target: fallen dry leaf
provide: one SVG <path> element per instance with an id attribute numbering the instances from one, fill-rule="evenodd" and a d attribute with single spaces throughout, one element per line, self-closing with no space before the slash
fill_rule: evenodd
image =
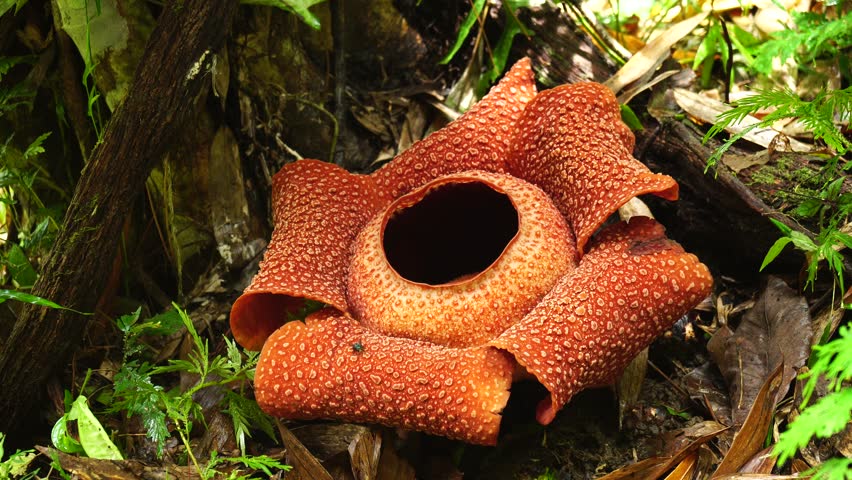
<path id="1" fill-rule="evenodd" d="M 722 163 L 723 163 L 732 170 L 737 173 L 752 166 L 765 165 L 770 161 L 771 157 L 768 151 L 761 151 L 751 155 L 736 155 L 726 154 L 722 156 Z"/>
<path id="2" fill-rule="evenodd" d="M 767 447 L 757 453 L 747 462 L 740 469 L 740 473 L 768 474 L 771 473 L 775 465 L 776 458 L 770 454 L 773 447 Z"/>
<path id="3" fill-rule="evenodd" d="M 735 333 L 726 327 L 721 327 L 708 343 L 707 348 L 728 383 L 733 412 L 732 417 L 735 425 L 742 424 L 761 387 L 771 372 L 783 363 L 785 365 L 778 395 L 774 400 L 778 401 L 787 393 L 789 384 L 795 377 L 799 368 L 805 365 L 810 352 L 811 330 L 811 319 L 806 301 L 779 278 L 770 276 L 763 291 L 753 307 L 744 314 L 741 322 Z"/>
<path id="4" fill-rule="evenodd" d="M 802 460 L 797 458 L 794 458 L 791 463 L 791 473 L 801 473 L 809 470 L 812 468 Z"/>
<path id="5" fill-rule="evenodd" d="M 597 479 L 599 480 L 645 480 L 650 479 L 649 474 L 658 470 L 660 465 L 667 463 L 668 459 L 664 457 L 652 457 L 626 466 Z"/>
<path id="6" fill-rule="evenodd" d="M 394 449 L 386 444 L 382 451 L 378 473 L 378 480 L 415 480 L 415 470 L 407 461 L 399 456 Z"/>
<path id="7" fill-rule="evenodd" d="M 348 448 L 351 462 L 352 474 L 356 480 L 376 480 L 379 467 L 379 463 L 382 450 L 382 436 L 378 431 L 370 430 L 366 430 L 353 439 Z"/>
<path id="8" fill-rule="evenodd" d="M 713 421 L 706 421 L 667 434 L 668 440 L 664 449 L 665 454 L 662 456 L 649 458 L 614 471 L 597 480 L 655 480 L 673 469 L 677 470 L 678 466 L 688 457 L 692 455 L 703 445 L 727 429 L 728 427 Z"/>
<path id="9" fill-rule="evenodd" d="M 697 452 L 693 452 L 680 462 L 676 468 L 667 476 L 665 480 L 689 480 L 693 478 L 693 473 L 696 467 L 698 454 Z"/>
<path id="10" fill-rule="evenodd" d="M 766 380 L 757 395 L 743 425 L 734 438 L 731 446 L 727 453 L 711 478 L 715 480 L 723 475 L 735 473 L 762 449 L 774 417 L 777 395 L 782 386 L 782 373 L 784 369 L 784 365 L 780 363 Z"/>
<path id="11" fill-rule="evenodd" d="M 348 456 L 348 449 L 351 442 L 368 430 L 366 426 L 344 423 L 308 423 L 293 429 L 293 433 L 306 448 L 322 463 L 335 456 Z"/>
<path id="12" fill-rule="evenodd" d="M 660 35 L 656 37 L 630 58 L 626 64 L 608 80 L 604 84 L 615 93 L 621 91 L 624 87 L 656 69 L 659 64 L 669 56 L 671 47 L 678 41 L 691 32 L 709 15 L 710 11 L 705 11 L 673 25 Z"/>
<path id="13" fill-rule="evenodd" d="M 800 480 L 808 477 L 803 477 L 796 475 L 780 475 L 762 474 L 740 473 L 733 474 L 730 474 L 717 477 L 714 477 L 714 480 L 794 480 L 792 479 Z"/>
<path id="14" fill-rule="evenodd" d="M 278 428 L 281 439 L 287 450 L 286 455 L 287 464 L 294 468 L 287 473 L 288 480 L 334 480 L 332 476 L 314 455 L 312 455 L 304 445 L 278 420 L 275 421 Z"/>
<path id="15" fill-rule="evenodd" d="M 725 425 L 732 425 L 732 413 L 730 401 L 721 377 L 716 368 L 711 363 L 707 363 L 694 369 L 683 378 L 683 384 L 692 399 L 705 405 L 715 421 Z"/>

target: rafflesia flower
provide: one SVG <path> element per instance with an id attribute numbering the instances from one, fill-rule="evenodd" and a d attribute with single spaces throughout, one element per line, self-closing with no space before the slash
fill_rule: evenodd
<path id="1" fill-rule="evenodd" d="M 537 407 L 537 420 L 546 425 L 578 390 L 609 384 L 635 355 L 709 293 L 712 280 L 707 268 L 665 236 L 663 227 L 650 218 L 637 218 L 600 228 L 610 215 L 633 196 L 650 193 L 675 201 L 679 187 L 671 177 L 652 173 L 631 155 L 635 137 L 620 120 L 619 106 L 611 91 L 594 82 L 565 85 L 536 94 L 530 61 L 518 62 L 500 83 L 464 116 L 418 143 L 370 176 L 351 174 L 332 164 L 306 159 L 286 165 L 273 179 L 275 231 L 258 275 L 233 307 L 230 322 L 235 339 L 247 349 L 262 349 L 255 377 L 256 400 L 269 414 L 292 419 L 333 418 L 401 427 L 480 444 L 496 444 L 500 421 L 513 379 L 532 375 L 551 392 Z M 302 321 L 287 321 L 308 299 L 328 305 Z"/>

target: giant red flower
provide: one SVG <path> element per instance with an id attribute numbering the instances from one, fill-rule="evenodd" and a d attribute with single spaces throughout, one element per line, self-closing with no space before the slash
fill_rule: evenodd
<path id="1" fill-rule="evenodd" d="M 611 214 L 632 197 L 649 192 L 674 201 L 678 185 L 669 176 L 654 174 L 631 156 L 634 136 L 620 120 L 618 101 L 606 87 L 592 83 L 565 85 L 536 94 L 529 60 L 521 60 L 491 92 L 461 118 L 417 144 L 371 175 L 353 175 L 334 165 L 314 160 L 291 162 L 273 178 L 275 231 L 259 273 L 233 307 L 230 321 L 235 339 L 249 350 L 263 348 L 255 376 L 256 399 L 263 409 L 276 416 L 301 419 L 330 417 L 410 428 L 475 443 L 494 444 L 514 372 L 530 373 L 551 392 L 537 409 L 537 418 L 545 425 L 578 390 L 611 383 L 632 357 L 709 293 L 712 280 L 707 268 L 665 236 L 663 227 L 649 218 L 636 218 L 599 229 Z M 286 321 L 308 298 L 328 306 L 302 321 Z"/>

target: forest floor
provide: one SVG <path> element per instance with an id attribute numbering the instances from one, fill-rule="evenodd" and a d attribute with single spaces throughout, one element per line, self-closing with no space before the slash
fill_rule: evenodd
<path id="1" fill-rule="evenodd" d="M 270 8 L 243 5 L 197 103 L 193 121 L 145 182 L 122 229 L 120 249 L 104 259 L 112 273 L 95 305 L 64 305 L 93 313 L 72 359 L 43 385 L 26 421 L 0 439 L 0 478 L 144 478 L 461 479 L 608 479 L 788 478 L 852 455 L 852 434 L 844 404 L 832 411 L 819 440 L 804 433 L 778 448 L 781 432 L 805 411 L 802 398 L 832 398 L 846 379 L 841 372 L 811 382 L 802 374 L 832 372 L 814 347 L 830 341 L 851 343 L 844 322 L 852 189 L 847 179 L 849 138 L 849 35 L 848 7 L 814 3 L 782 18 L 778 6 L 693 8 L 659 4 L 623 13 L 604 3 L 575 7 L 505 2 L 415 2 L 360 2 L 342 14 L 324 2 L 302 16 Z M 514 383 L 495 447 L 477 446 L 401 429 L 324 420 L 280 422 L 262 414 L 252 399 L 254 354 L 243 352 L 232 342 L 228 318 L 233 304 L 255 274 L 271 234 L 270 175 L 298 157 L 330 159 L 354 172 L 368 173 L 459 115 L 512 61 L 530 55 L 540 88 L 587 79 L 605 82 L 628 107 L 622 117 L 637 133 L 636 158 L 681 183 L 680 202 L 646 201 L 669 235 L 708 266 L 714 278 L 714 292 L 650 345 L 646 371 L 625 375 L 618 387 L 583 390 L 545 427 L 535 421 L 536 405 L 548 392 L 535 381 Z M 52 18 L 65 7 L 29 0 L 20 12 L 0 12 L 0 127 L 9 128 L 0 168 L 0 304 L 0 338 L 12 332 L 21 304 L 47 305 L 34 294 L 45 265 L 78 181 L 127 85 L 123 85 L 161 7 L 147 5 L 142 13 L 104 9 L 104 20 L 126 19 L 128 52 L 106 49 L 96 66 L 80 58 L 79 31 L 57 32 Z M 766 122 L 722 153 L 715 149 L 743 130 L 734 119 L 718 120 L 727 103 L 746 105 L 755 85 L 776 92 L 798 92 L 765 97 L 739 116 Z M 313 20 L 327 26 L 345 16 L 348 54 L 343 55 L 328 29 L 311 30 Z M 825 35 L 797 50 L 781 47 L 808 28 Z M 109 27 L 92 22 L 95 43 L 109 41 Z M 792 118 L 815 118 L 827 108 L 827 122 L 781 122 Z M 704 146 L 700 137 L 715 124 L 722 133 Z M 617 60 L 641 51 L 648 61 L 641 65 Z M 85 91 L 62 82 L 84 76 Z M 344 62 L 347 76 L 332 76 L 336 61 Z M 458 53 L 445 63 L 439 61 L 458 42 Z M 790 461 L 775 465 L 781 451 Z M 87 99 L 95 114 L 85 115 Z"/>

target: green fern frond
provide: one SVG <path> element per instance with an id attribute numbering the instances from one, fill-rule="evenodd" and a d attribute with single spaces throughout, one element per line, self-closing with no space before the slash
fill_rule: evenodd
<path id="1" fill-rule="evenodd" d="M 779 120 L 793 118 L 797 119 L 812 132 L 814 139 L 824 141 L 828 146 L 842 155 L 852 148 L 852 142 L 842 134 L 835 122 L 848 117 L 852 111 L 852 86 L 842 90 L 822 91 L 811 101 L 802 100 L 796 93 L 790 90 L 759 90 L 753 95 L 741 99 L 736 106 L 718 116 L 715 123 L 703 138 L 704 143 L 719 133 L 740 123 L 747 117 L 763 110 L 772 110 L 757 123 L 745 127 L 742 131 L 735 134 L 717 148 L 708 160 L 708 168 L 713 167 L 733 144 L 754 129 L 768 127 Z"/>
<path id="2" fill-rule="evenodd" d="M 807 445 L 813 437 L 826 438 L 843 430 L 852 417 L 852 389 L 846 389 L 838 392 L 830 393 L 811 406 L 805 409 L 789 426 L 781 435 L 773 450 L 778 456 L 778 463 L 783 464 L 800 449 Z"/>
<path id="3" fill-rule="evenodd" d="M 802 412 L 781 435 L 773 450 L 774 455 L 778 455 L 779 466 L 785 462 L 814 437 L 825 438 L 843 430 L 852 418 L 852 388 L 843 388 L 843 382 L 852 379 L 852 327 L 847 325 L 840 328 L 838 338 L 825 344 L 814 347 L 813 355 L 816 359 L 808 373 L 801 377 L 807 381 L 803 390 Z M 833 391 L 812 405 L 807 406 L 820 377 L 829 381 L 829 388 Z M 843 478 L 827 476 L 822 478 Z"/>
<path id="4" fill-rule="evenodd" d="M 793 12 L 792 16 L 796 25 L 796 29 L 784 29 L 774 33 L 772 38 L 759 47 L 756 52 L 755 60 L 752 66 L 756 71 L 765 75 L 771 74 L 773 67 L 773 61 L 777 60 L 782 63 L 791 58 L 796 58 L 799 64 L 806 65 L 821 57 L 827 57 L 837 55 L 840 51 L 852 45 L 852 16 L 844 15 L 836 19 L 830 20 L 823 14 L 808 12 Z"/>

